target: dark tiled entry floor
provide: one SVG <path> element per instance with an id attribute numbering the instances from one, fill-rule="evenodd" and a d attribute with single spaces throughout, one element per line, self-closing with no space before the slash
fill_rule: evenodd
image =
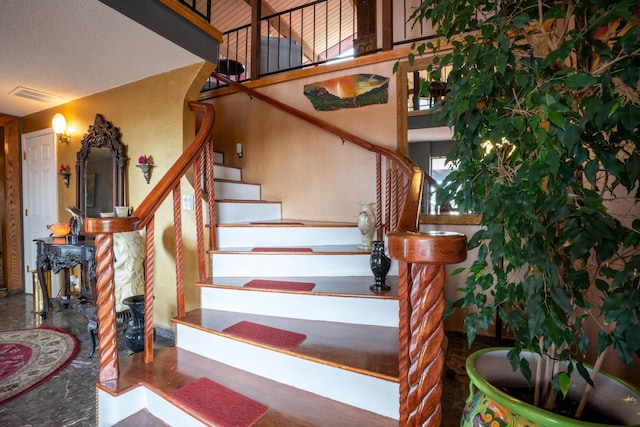
<path id="1" fill-rule="evenodd" d="M 0 426 L 15 427 L 28 426 L 41 427 L 85 426 L 96 426 L 96 392 L 95 385 L 98 372 L 98 357 L 97 353 L 90 359 L 86 358 L 91 349 L 91 340 L 87 328 L 87 318 L 85 314 L 85 306 L 76 304 L 66 307 L 56 301 L 46 320 L 42 322 L 34 311 L 32 295 L 13 295 L 6 298 L 0 298 L 0 330 L 33 328 L 42 325 L 55 326 L 66 330 L 74 334 L 80 342 L 80 350 L 74 361 L 62 371 L 44 384 L 28 393 L 0 406 Z M 468 394 L 469 387 L 464 372 L 464 359 L 470 352 L 462 335 L 448 332 L 449 350 L 442 402 L 443 418 L 442 427 L 458 426 L 465 400 Z M 122 340 L 122 333 L 119 333 L 120 358 L 128 357 L 130 353 Z M 170 340 L 157 336 L 156 346 L 160 347 L 174 345 Z"/>

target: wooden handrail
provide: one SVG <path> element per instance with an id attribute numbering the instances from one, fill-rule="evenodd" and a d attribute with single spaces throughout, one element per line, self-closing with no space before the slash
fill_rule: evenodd
<path id="1" fill-rule="evenodd" d="M 203 121 L 195 137 L 193 142 L 176 161 L 149 194 L 133 212 L 132 216 L 140 218 L 139 229 L 145 226 L 149 221 L 162 203 L 176 187 L 181 179 L 192 165 L 199 154 L 203 143 L 211 138 L 213 123 L 215 119 L 215 112 L 212 105 L 193 101 L 188 104 L 192 110 L 203 114 Z"/>
<path id="2" fill-rule="evenodd" d="M 209 168 L 213 167 L 212 131 L 215 115 L 213 105 L 196 102 L 188 102 L 189 108 L 202 115 L 200 126 L 193 141 L 133 213 L 131 217 L 123 218 L 86 218 L 83 223 L 84 233 L 96 235 L 96 256 L 97 263 L 96 280 L 98 335 L 100 339 L 98 346 L 100 356 L 98 381 L 102 383 L 117 379 L 119 375 L 116 333 L 116 322 L 113 261 L 113 233 L 146 229 L 146 234 L 144 331 L 145 351 L 144 357 L 146 364 L 153 361 L 154 246 L 155 213 L 160 206 L 169 196 L 173 196 L 175 241 L 176 247 L 176 272 L 178 316 L 185 316 L 185 308 L 183 280 L 182 228 L 180 212 L 180 181 L 190 168 L 194 166 L 196 194 L 202 195 L 201 186 L 203 163 Z M 205 274 L 203 221 L 197 223 L 198 256 L 204 258 L 198 262 L 201 280 Z M 212 203 L 212 184 L 213 176 L 212 170 L 205 175 L 209 190 L 207 199 Z M 196 214 L 202 221 L 202 206 L 200 202 L 196 206 Z"/>
<path id="3" fill-rule="evenodd" d="M 435 181 L 406 157 L 385 147 L 379 146 L 369 142 L 362 138 L 300 110 L 283 103 L 246 86 L 234 81 L 214 71 L 211 76 L 223 82 L 234 88 L 292 115 L 328 132 L 337 136 L 342 139 L 373 153 L 379 154 L 393 161 L 410 180 L 409 186 L 398 225 L 400 231 L 417 231 L 418 227 L 424 180 L 428 181 L 430 185 L 436 185 Z"/>

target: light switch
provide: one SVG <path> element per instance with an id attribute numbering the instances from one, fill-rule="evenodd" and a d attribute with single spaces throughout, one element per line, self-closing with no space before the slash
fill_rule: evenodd
<path id="1" fill-rule="evenodd" d="M 194 196 L 192 195 L 182 195 L 182 209 L 185 210 L 194 210 Z"/>

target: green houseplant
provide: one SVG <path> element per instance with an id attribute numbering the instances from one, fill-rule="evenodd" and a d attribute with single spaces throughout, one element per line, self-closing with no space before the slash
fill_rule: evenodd
<path id="1" fill-rule="evenodd" d="M 542 1 L 449 0 L 424 2 L 414 13 L 415 21 L 430 20 L 440 38 L 416 47 L 409 60 L 430 50 L 434 55 L 429 72 L 449 64 L 453 69 L 446 81 L 446 96 L 436 107 L 436 118 L 447 122 L 454 130 L 455 146 L 447 155 L 456 168 L 442 186 L 439 203 L 455 203 L 461 211 L 482 214 L 482 226 L 468 244 L 478 249 L 478 256 L 469 269 L 462 298 L 451 302 L 450 309 L 467 309 L 466 330 L 470 342 L 498 316 L 513 336 L 515 345 L 507 355 L 513 369 L 536 381 L 535 404 L 549 408 L 570 388 L 570 374 L 577 372 L 591 384 L 585 363 L 595 351 L 595 370 L 607 353 L 615 351 L 626 364 L 640 353 L 640 223 L 638 212 L 640 169 L 640 27 L 636 0 Z M 546 372 L 532 372 L 525 350 L 548 360 Z M 600 329 L 595 335 L 584 332 L 589 323 Z"/>

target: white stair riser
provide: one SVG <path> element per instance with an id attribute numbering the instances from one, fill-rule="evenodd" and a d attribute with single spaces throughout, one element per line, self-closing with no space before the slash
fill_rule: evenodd
<path id="1" fill-rule="evenodd" d="M 138 387 L 119 396 L 113 396 L 101 390 L 98 390 L 98 399 L 99 427 L 111 427 L 116 423 L 141 410 L 145 409 L 166 423 L 173 426 L 192 426 L 197 427 L 206 425 L 187 414 L 171 403 L 152 391 L 144 387 Z"/>
<path id="2" fill-rule="evenodd" d="M 241 169 L 219 165 L 214 165 L 214 179 L 223 179 L 230 180 L 241 181 Z"/>
<path id="3" fill-rule="evenodd" d="M 399 388 L 397 383 L 392 382 L 314 362 L 220 336 L 178 324 L 176 331 L 178 339 L 176 345 L 181 348 L 272 380 L 311 392 L 338 401 L 395 419 L 399 418 L 399 406 L 398 402 Z"/>
<path id="4" fill-rule="evenodd" d="M 358 245 L 361 241 L 361 235 L 357 227 L 261 227 L 256 225 L 249 227 L 218 227 L 217 231 L 219 248 L 230 247 L 267 247 L 275 245 L 281 246 L 299 246 L 340 245 Z"/>
<path id="5" fill-rule="evenodd" d="M 262 221 L 277 220 L 281 219 L 281 203 L 244 203 L 222 202 L 216 202 L 218 223 L 233 223 L 257 221 Z"/>
<path id="6" fill-rule="evenodd" d="M 215 253 L 211 255 L 212 275 L 220 277 L 241 277 L 246 276 L 265 277 L 320 276 L 372 276 L 370 265 L 370 254 L 337 255 L 331 254 L 281 254 L 277 253 L 267 254 L 252 252 L 235 254 Z M 397 275 L 397 262 L 393 259 L 388 275 Z"/>
<path id="7" fill-rule="evenodd" d="M 214 157 L 213 156 L 214 163 L 221 164 L 225 163 L 224 162 L 224 154 L 221 152 L 215 152 L 213 153 Z"/>
<path id="8" fill-rule="evenodd" d="M 206 309 L 211 309 L 271 316 L 346 323 L 391 327 L 397 327 L 399 322 L 399 310 L 398 301 L 394 299 L 362 298 L 321 295 L 272 292 L 263 292 L 251 290 L 239 290 L 220 288 L 201 288 L 201 308 Z"/>
<path id="9" fill-rule="evenodd" d="M 243 200 L 255 200 L 257 201 L 261 199 L 260 192 L 260 185 L 237 182 L 231 182 L 215 181 L 215 195 L 216 199 Z"/>

